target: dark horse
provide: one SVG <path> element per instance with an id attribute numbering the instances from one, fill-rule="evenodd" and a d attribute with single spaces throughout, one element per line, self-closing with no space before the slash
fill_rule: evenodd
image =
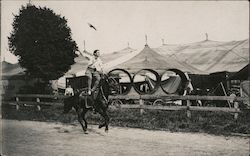
<path id="1" fill-rule="evenodd" d="M 92 108 L 86 107 L 86 102 L 93 107 L 95 111 L 99 113 L 104 119 L 104 123 L 99 124 L 99 128 L 101 128 L 105 126 L 105 131 L 107 132 L 108 131 L 109 119 L 107 112 L 109 102 L 108 101 L 108 97 L 111 93 L 111 91 L 114 91 L 118 89 L 118 85 L 116 80 L 106 75 L 105 74 L 102 78 L 96 91 L 92 96 L 88 96 L 87 94 L 82 96 L 82 90 L 84 90 L 84 89 L 76 91 L 74 96 L 69 97 L 64 99 L 64 112 L 62 113 L 67 113 L 73 108 L 75 109 L 78 117 L 78 120 L 81 125 L 84 132 L 86 133 L 87 129 L 87 122 L 85 118 L 85 114 L 90 110 L 92 110 Z M 84 125 L 83 123 L 84 120 Z"/>

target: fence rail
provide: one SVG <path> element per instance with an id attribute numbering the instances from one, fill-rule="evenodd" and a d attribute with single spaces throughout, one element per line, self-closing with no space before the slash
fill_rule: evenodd
<path id="1" fill-rule="evenodd" d="M 173 111 L 182 110 L 186 110 L 187 116 L 187 117 L 191 118 L 191 111 L 214 111 L 223 112 L 234 113 L 234 118 L 236 119 L 238 118 L 238 114 L 240 111 L 238 102 L 248 100 L 248 98 L 239 97 L 221 96 L 201 96 L 189 95 L 185 96 L 175 95 L 165 95 L 161 96 L 153 95 L 117 95 L 113 96 L 109 96 L 109 99 L 112 100 L 128 99 L 139 100 L 139 104 L 123 104 L 118 106 L 118 107 L 126 109 L 140 109 L 140 114 L 143 114 L 145 109 L 152 110 L 169 110 Z M 61 105 L 63 104 L 57 100 L 62 99 L 63 99 L 69 96 L 59 95 L 53 95 L 33 94 L 17 94 L 11 96 L 15 98 L 15 101 L 11 101 L 7 103 L 10 103 L 8 104 L 15 105 L 18 111 L 21 105 L 26 106 L 36 106 L 39 111 L 41 110 L 41 106 L 50 105 L 48 106 L 55 105 Z M 190 100 L 206 100 L 213 101 L 217 100 L 222 101 L 229 101 L 233 103 L 233 107 L 217 107 L 191 106 L 191 104 Z M 145 105 L 145 100 L 150 100 L 152 99 L 177 100 L 181 100 L 186 101 L 187 105 L 188 106 L 174 106 L 152 105 Z M 23 101 L 19 100 L 22 98 L 33 98 L 36 100 L 34 101 Z M 51 102 L 40 101 L 43 99 L 55 99 L 55 101 Z"/>
<path id="2" fill-rule="evenodd" d="M 41 106 L 60 106 L 58 105 L 62 106 L 62 103 L 57 100 L 62 99 L 63 99 L 67 97 L 68 96 L 60 95 L 54 95 L 36 94 L 16 94 L 14 95 L 8 96 L 11 97 L 15 98 L 15 101 L 6 101 L 4 102 L 10 105 L 14 105 L 16 108 L 16 110 L 19 110 L 20 108 L 20 106 L 35 106 L 39 112 L 41 110 Z M 43 99 L 52 99 L 54 100 L 50 102 L 44 101 L 40 101 Z M 21 101 L 22 98 L 32 98 L 27 100 L 27 99 Z"/>
<path id="3" fill-rule="evenodd" d="M 14 94 L 16 95 L 12 95 L 12 97 L 23 97 L 38 98 L 47 98 L 54 99 L 52 98 L 62 99 L 67 97 L 69 96 L 61 95 L 51 95 L 47 94 L 49 95 L 45 94 Z"/>
<path id="4" fill-rule="evenodd" d="M 189 95 L 184 96 L 178 95 L 158 95 L 160 96 L 154 95 L 113 95 L 108 97 L 111 99 L 142 99 L 146 100 L 155 99 L 163 99 L 180 100 L 200 100 L 217 101 L 246 101 L 250 99 L 242 97 L 224 96 L 207 96 Z"/>
<path id="5" fill-rule="evenodd" d="M 248 98 L 241 97 L 223 96 L 208 96 L 188 95 L 184 96 L 178 95 L 158 95 L 160 96 L 154 95 L 116 95 L 114 96 L 110 96 L 109 98 L 113 100 L 119 100 L 123 99 L 127 100 L 131 99 L 135 100 L 139 100 L 139 105 L 121 105 L 121 108 L 136 109 L 140 109 L 140 113 L 142 114 L 144 113 L 144 109 L 159 110 L 186 110 L 187 117 L 190 118 L 191 116 L 191 111 L 214 111 L 223 112 L 234 113 L 234 118 L 236 119 L 238 118 L 238 114 L 240 111 L 238 102 L 242 101 L 246 101 L 250 99 Z M 179 100 L 186 101 L 187 105 L 188 106 L 159 106 L 145 105 L 144 102 L 146 100 L 152 100 L 150 99 L 154 99 L 175 100 Z M 230 104 L 229 107 L 213 107 L 195 106 L 191 106 L 191 104 L 190 100 L 198 100 L 219 101 L 228 101 L 234 104 L 232 108 Z"/>
<path id="6" fill-rule="evenodd" d="M 124 104 L 120 106 L 120 108 L 129 109 L 140 109 L 157 110 L 169 110 L 173 111 L 182 110 L 187 110 L 187 107 L 185 106 L 160 106 L 146 105 L 142 105 L 144 106 L 136 105 Z M 226 107 L 205 107 L 195 106 L 191 106 L 190 105 L 189 110 L 194 111 L 209 111 L 224 112 L 235 113 L 239 113 L 240 111 L 240 109 L 234 109 Z"/>

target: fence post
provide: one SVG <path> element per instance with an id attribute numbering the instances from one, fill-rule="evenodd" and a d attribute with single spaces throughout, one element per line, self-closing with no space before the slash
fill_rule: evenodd
<path id="1" fill-rule="evenodd" d="M 144 111 L 144 109 L 142 108 L 144 104 L 144 100 L 140 98 L 139 100 L 140 110 L 140 115 L 143 115 Z"/>
<path id="2" fill-rule="evenodd" d="M 187 102 L 187 117 L 190 118 L 191 118 L 191 113 L 190 108 L 191 104 L 190 100 L 185 101 Z"/>
<path id="3" fill-rule="evenodd" d="M 234 103 L 234 107 L 236 112 L 234 114 L 234 119 L 237 120 L 238 118 L 239 104 L 239 103 L 235 101 Z"/>
<path id="4" fill-rule="evenodd" d="M 19 110 L 19 99 L 20 98 L 16 97 L 16 110 Z"/>
<path id="5" fill-rule="evenodd" d="M 39 98 L 36 98 L 37 105 L 36 106 L 38 111 L 42 110 L 41 109 L 40 104 L 39 106 L 40 100 Z"/>

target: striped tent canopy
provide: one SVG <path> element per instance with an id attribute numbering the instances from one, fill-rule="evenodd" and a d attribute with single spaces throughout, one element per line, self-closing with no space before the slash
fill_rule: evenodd
<path id="1" fill-rule="evenodd" d="M 123 57 L 123 56 L 127 55 L 136 51 L 136 49 L 134 49 L 128 46 L 128 47 L 125 48 L 119 51 L 117 51 L 110 53 L 101 55 L 101 57 L 102 61 L 106 63 L 116 59 L 119 58 Z"/>
<path id="2" fill-rule="evenodd" d="M 148 68 L 146 69 L 152 69 L 157 71 L 160 73 L 165 72 L 165 70 L 170 69 L 177 69 L 181 70 L 185 72 L 192 73 L 202 73 L 201 71 L 189 65 L 181 63 L 181 62 L 174 58 L 166 57 L 168 56 L 163 56 L 159 54 L 152 49 L 147 45 L 145 45 L 144 49 L 136 55 L 130 59 L 125 62 L 124 62 L 113 67 L 114 68 L 119 68 L 127 70 L 132 73 L 134 73 L 142 69 Z"/>

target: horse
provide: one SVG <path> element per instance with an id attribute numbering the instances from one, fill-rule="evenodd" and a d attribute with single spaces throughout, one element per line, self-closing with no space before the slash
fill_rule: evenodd
<path id="1" fill-rule="evenodd" d="M 105 132 L 108 132 L 108 127 L 110 118 L 109 117 L 107 113 L 108 106 L 109 104 L 108 97 L 111 93 L 113 91 L 118 91 L 119 87 L 119 85 L 117 81 L 111 77 L 107 75 L 103 75 L 95 92 L 90 96 L 86 94 L 82 96 L 84 89 L 86 92 L 86 88 L 81 89 L 76 91 L 74 95 L 74 96 L 69 97 L 64 99 L 64 108 L 63 113 L 65 114 L 69 112 L 72 108 L 74 108 L 77 114 L 78 120 L 85 134 L 87 134 L 87 128 L 88 124 L 86 120 L 85 116 L 87 112 L 94 109 L 97 112 L 104 118 L 104 123 L 99 124 L 99 128 L 101 128 L 105 126 Z M 87 107 L 87 105 L 91 105 L 93 107 Z"/>

